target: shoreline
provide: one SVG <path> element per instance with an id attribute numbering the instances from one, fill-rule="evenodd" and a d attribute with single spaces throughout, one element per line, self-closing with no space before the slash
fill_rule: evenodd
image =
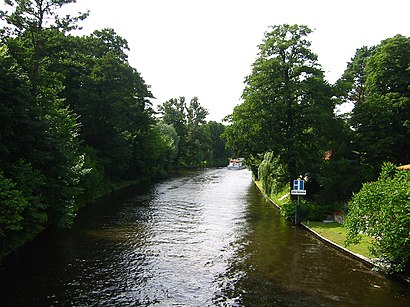
<path id="1" fill-rule="evenodd" d="M 359 261 L 363 264 L 371 269 L 377 267 L 370 259 L 360 254 L 352 252 L 352 251 L 334 242 L 318 233 L 303 223 L 301 222 L 300 227 L 307 231 L 324 243 L 341 252 L 350 257 Z M 391 275 L 382 273 L 380 274 L 388 278 L 395 278 L 400 282 L 404 282 L 410 285 L 410 275 L 408 276 L 404 274 L 396 273 Z M 280 210 L 280 206 L 262 191 L 261 187 L 252 179 L 253 182 L 260 192 L 266 199 Z"/>

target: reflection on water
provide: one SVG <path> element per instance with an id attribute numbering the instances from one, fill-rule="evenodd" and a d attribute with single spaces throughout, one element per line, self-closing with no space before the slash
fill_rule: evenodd
<path id="1" fill-rule="evenodd" d="M 0 301 L 11 306 L 51 306 L 55 305 L 82 306 L 134 305 L 139 306 L 157 305 L 162 306 L 395 306 L 410 306 L 409 287 L 368 271 L 361 263 L 335 251 L 317 240 L 306 232 L 287 223 L 273 206 L 263 199 L 251 181 L 251 175 L 247 170 L 231 171 L 223 169 L 212 169 L 178 176 L 153 186 L 143 192 L 137 191 L 125 198 L 110 199 L 82 210 L 73 229 L 56 233 L 46 233 L 16 254 L 6 259 L 0 277 Z"/>

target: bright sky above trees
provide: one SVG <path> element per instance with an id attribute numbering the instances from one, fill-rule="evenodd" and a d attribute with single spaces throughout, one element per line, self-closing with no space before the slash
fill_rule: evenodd
<path id="1" fill-rule="evenodd" d="M 149 0 L 77 0 L 77 4 L 69 6 L 72 12 L 83 11 L 90 8 L 90 17 L 83 23 L 85 35 L 96 29 L 107 27 L 114 28 L 117 33 L 128 40 L 131 50 L 129 54 L 131 64 L 140 71 L 147 84 L 151 85 L 158 104 L 175 97 L 184 96 L 189 99 L 197 95 L 201 104 L 209 110 L 208 120 L 220 120 L 226 115 L 231 113 L 234 106 L 238 104 L 244 87 L 243 80 L 250 72 L 250 67 L 257 55 L 257 45 L 262 42 L 263 35 L 269 26 L 285 23 L 294 24 L 305 24 L 316 31 L 309 37 L 312 42 L 312 49 L 318 56 L 328 81 L 332 83 L 340 77 L 357 48 L 378 44 L 382 40 L 398 34 L 410 36 L 410 26 L 408 15 L 410 8 L 410 0 L 349 0 L 339 1 L 317 0 L 308 1 L 302 0 L 279 1 L 275 0 Z"/>

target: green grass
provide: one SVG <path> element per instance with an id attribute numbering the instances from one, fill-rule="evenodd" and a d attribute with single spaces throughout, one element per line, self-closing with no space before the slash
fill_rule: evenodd
<path id="1" fill-rule="evenodd" d="M 304 224 L 313 230 L 327 239 L 357 254 L 363 255 L 368 258 L 372 258 L 368 248 L 371 244 L 372 238 L 366 235 L 361 235 L 361 240 L 359 244 L 354 245 L 352 244 L 346 247 L 344 243 L 346 239 L 348 231 L 343 225 L 336 222 L 329 223 L 317 222 L 313 222 L 305 222 Z"/>
<path id="2" fill-rule="evenodd" d="M 274 202 L 280 206 L 281 206 L 288 201 L 289 201 L 290 194 L 289 191 L 289 187 L 285 186 L 282 190 L 275 194 L 271 194 L 270 197 Z"/>

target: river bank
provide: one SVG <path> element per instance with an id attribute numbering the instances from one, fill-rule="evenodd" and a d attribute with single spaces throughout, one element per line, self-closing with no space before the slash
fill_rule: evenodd
<path id="1" fill-rule="evenodd" d="M 330 225 L 328 223 L 318 222 L 313 222 L 305 221 L 299 225 L 323 242 L 349 256 L 361 262 L 369 268 L 372 269 L 377 269 L 377 265 L 375 263 L 375 259 L 372 258 L 368 249 L 370 245 L 369 237 L 366 236 L 359 244 L 346 247 L 343 245 L 346 238 L 346 234 L 342 224 L 334 222 Z M 282 207 L 271 198 L 263 192 L 260 182 L 253 180 L 256 186 L 265 198 L 279 209 Z M 410 274 L 403 274 L 397 273 L 392 275 L 392 276 L 410 284 Z M 343 229 L 343 233 L 339 231 Z"/>

